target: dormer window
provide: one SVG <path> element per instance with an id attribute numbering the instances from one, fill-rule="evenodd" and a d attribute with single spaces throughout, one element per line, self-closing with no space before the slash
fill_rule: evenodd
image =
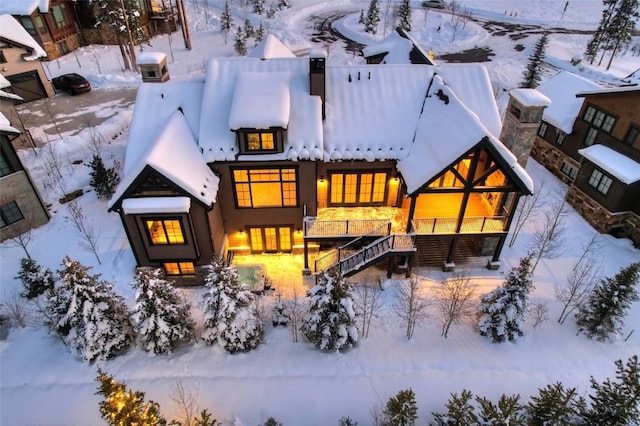
<path id="1" fill-rule="evenodd" d="M 240 149 L 240 154 L 253 154 L 278 153 L 283 152 L 283 130 L 281 129 L 264 130 L 248 129 L 242 129 L 237 132 Z"/>

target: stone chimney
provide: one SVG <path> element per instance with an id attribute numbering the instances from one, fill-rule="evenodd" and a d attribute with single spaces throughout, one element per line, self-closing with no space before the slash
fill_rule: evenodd
<path id="1" fill-rule="evenodd" d="M 143 82 L 164 82 L 170 79 L 166 61 L 166 54 L 159 52 L 143 52 L 137 56 L 136 61 L 141 73 Z"/>
<path id="2" fill-rule="evenodd" d="M 500 136 L 500 140 L 510 149 L 517 158 L 521 166 L 525 167 L 539 127 L 545 108 L 549 106 L 551 102 L 547 97 L 540 92 L 534 89 L 519 88 L 512 90 L 509 94 L 509 102 L 506 111 Z"/>
<path id="3" fill-rule="evenodd" d="M 322 102 L 322 118 L 326 119 L 325 103 L 326 81 L 326 64 L 327 54 L 325 50 L 312 49 L 309 54 L 309 83 L 310 95 L 315 95 L 320 97 Z"/>

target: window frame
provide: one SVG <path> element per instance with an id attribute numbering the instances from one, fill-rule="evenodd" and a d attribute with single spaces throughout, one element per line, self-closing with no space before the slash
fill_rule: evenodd
<path id="1" fill-rule="evenodd" d="M 630 124 L 629 128 L 627 131 L 623 140 L 623 142 L 629 145 L 633 145 L 638 139 L 638 137 L 640 134 L 640 126 L 634 124 Z"/>
<path id="2" fill-rule="evenodd" d="M 377 170 L 338 170 L 328 171 L 328 179 L 329 185 L 327 194 L 328 196 L 328 205 L 335 207 L 379 206 L 383 206 L 387 204 L 388 192 L 388 182 L 391 176 L 391 170 L 385 169 Z M 376 174 L 384 175 L 382 189 L 382 200 L 376 201 L 376 194 L 380 195 L 380 181 L 376 182 Z M 341 185 L 340 195 L 340 200 L 334 201 L 334 185 Z M 362 201 L 363 195 L 361 191 L 364 184 L 369 187 L 368 196 L 368 200 Z M 346 175 L 356 175 L 355 182 L 348 182 L 345 178 Z M 372 179 L 369 183 L 363 182 L 363 175 L 371 175 Z M 334 177 L 341 175 L 341 182 L 334 182 Z M 353 195 L 354 201 L 350 202 L 347 198 L 349 194 Z M 353 193 L 347 190 L 347 186 L 353 186 Z"/>
<path id="3" fill-rule="evenodd" d="M 586 147 L 591 146 L 596 143 L 596 141 L 599 132 L 597 128 L 591 127 L 589 127 L 589 128 L 586 135 L 585 134 L 584 144 Z"/>
<path id="4" fill-rule="evenodd" d="M 617 117 L 602 110 L 592 105 L 587 105 L 584 112 L 582 116 L 583 121 L 587 122 L 591 127 L 596 129 L 601 130 L 610 135 L 617 121 Z"/>
<path id="5" fill-rule="evenodd" d="M 587 184 L 602 194 L 606 196 L 610 188 L 613 183 L 613 179 L 604 172 L 596 168 L 594 168 L 587 182 Z"/>
<path id="6" fill-rule="evenodd" d="M 20 208 L 15 200 L 14 200 L 0 206 L 0 228 L 5 228 L 9 226 L 19 222 L 25 219 L 24 215 Z M 11 215 L 8 214 L 11 213 Z"/>
<path id="7" fill-rule="evenodd" d="M 150 245 L 155 247 L 178 246 L 188 245 L 186 236 L 185 227 L 181 216 L 163 216 L 161 217 L 143 217 L 141 218 L 147 239 Z M 166 242 L 154 242 L 154 239 L 149 228 L 148 222 L 161 222 L 165 236 Z M 169 237 L 170 233 L 167 232 L 167 228 L 165 222 L 169 221 L 177 221 L 180 229 L 182 242 L 172 242 Z"/>
<path id="8" fill-rule="evenodd" d="M 240 153 L 250 155 L 259 154 L 282 153 L 283 149 L 284 130 L 280 128 L 260 129 L 253 129 L 245 128 L 237 131 L 237 136 Z M 255 135 L 258 134 L 260 147 L 258 148 L 250 148 L 250 143 L 249 139 L 251 135 Z M 270 134 L 273 145 L 271 148 L 265 148 L 265 141 L 263 141 L 263 137 Z"/>
<path id="9" fill-rule="evenodd" d="M 568 163 L 567 162 L 563 162 L 560 170 L 563 174 L 573 180 L 577 177 L 578 171 L 578 169 L 572 166 Z"/>
<path id="10" fill-rule="evenodd" d="M 4 149 L 3 149 L 1 150 L 0 151 L 0 177 L 2 177 L 10 175 L 16 172 L 17 171 L 5 153 Z"/>
<path id="11" fill-rule="evenodd" d="M 231 167 L 230 170 L 235 206 L 238 209 L 286 208 L 298 208 L 300 204 L 299 195 L 300 195 L 299 184 L 299 171 L 297 166 L 265 166 L 263 167 Z M 251 186 L 260 184 L 261 183 L 279 183 L 280 189 L 280 205 L 262 205 L 256 206 L 253 193 L 259 188 Z M 258 178 L 260 173 L 273 170 L 278 170 L 279 180 L 262 180 Z M 238 173 L 244 173 L 246 176 L 246 180 L 239 180 Z M 292 173 L 293 179 L 286 178 Z M 241 198 L 239 194 L 245 194 Z M 293 203 L 287 202 L 293 199 Z"/>
<path id="12" fill-rule="evenodd" d="M 566 136 L 566 133 L 559 129 L 556 129 L 556 136 L 555 143 L 558 145 L 562 145 Z"/>
<path id="13" fill-rule="evenodd" d="M 173 262 L 163 262 L 162 266 L 166 276 L 173 276 L 171 277 L 180 276 L 195 276 L 195 265 L 193 261 L 175 261 Z M 168 268 L 168 265 L 175 265 L 175 268 Z M 175 269 L 179 273 L 172 273 Z"/>
<path id="14" fill-rule="evenodd" d="M 538 129 L 537 134 L 539 136 L 542 138 L 544 138 L 548 129 L 548 127 L 547 123 L 543 122 L 542 121 Z"/>

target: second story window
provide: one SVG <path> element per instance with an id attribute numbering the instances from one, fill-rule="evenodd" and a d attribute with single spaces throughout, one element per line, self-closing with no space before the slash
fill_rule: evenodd
<path id="1" fill-rule="evenodd" d="M 608 133 L 610 133 L 616 121 L 616 118 L 592 106 L 588 106 L 585 111 L 583 118 L 586 122 L 590 123 L 592 127 L 603 130 Z"/>
<path id="2" fill-rule="evenodd" d="M 156 245 L 179 244 L 184 244 L 185 242 L 183 230 L 179 219 L 149 219 L 144 221 L 146 227 L 150 238 L 151 244 Z"/>
<path id="3" fill-rule="evenodd" d="M 633 145 L 636 141 L 638 138 L 639 133 L 640 135 L 640 128 L 636 126 L 632 125 L 627 132 L 627 133 L 624 139 L 624 142 L 628 144 Z"/>
<path id="4" fill-rule="evenodd" d="M 52 7 L 54 21 L 57 28 L 62 28 L 69 24 L 68 20 L 66 18 L 66 5 L 61 5 L 56 5 Z"/>
<path id="5" fill-rule="evenodd" d="M 24 217 L 17 204 L 14 200 L 8 203 L 0 206 L 0 228 L 3 228 L 24 219 Z"/>
<path id="6" fill-rule="evenodd" d="M 594 169 L 588 181 L 588 184 L 603 194 L 606 195 L 612 183 L 613 182 L 611 178 L 605 175 L 597 169 Z"/>
<path id="7" fill-rule="evenodd" d="M 29 17 L 21 17 L 21 24 L 30 35 L 35 36 L 37 35 L 36 30 L 34 26 L 34 24 L 31 18 Z"/>
<path id="8" fill-rule="evenodd" d="M 238 140 L 240 147 L 240 153 L 246 154 L 274 153 L 283 151 L 283 136 L 284 131 L 280 129 L 258 130 L 256 129 L 243 129 L 238 131 Z"/>
<path id="9" fill-rule="evenodd" d="M 557 129 L 556 136 L 556 144 L 561 145 L 562 145 L 566 135 L 566 133 L 565 133 L 559 129 Z"/>
<path id="10" fill-rule="evenodd" d="M 544 138 L 545 134 L 546 136 L 547 127 L 548 127 L 546 123 L 542 122 L 544 123 L 541 123 L 539 128 L 538 130 L 538 134 L 539 136 Z"/>
<path id="11" fill-rule="evenodd" d="M 269 151 L 275 149 L 274 136 L 273 132 L 257 132 L 253 133 L 246 133 L 246 143 L 247 151 Z"/>

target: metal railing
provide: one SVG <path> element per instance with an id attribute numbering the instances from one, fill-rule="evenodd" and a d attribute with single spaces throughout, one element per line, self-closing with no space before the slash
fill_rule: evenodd
<path id="1" fill-rule="evenodd" d="M 342 276 L 354 271 L 380 257 L 391 252 L 399 252 L 403 253 L 408 252 L 415 251 L 415 234 L 393 234 L 382 237 L 353 254 L 341 260 L 327 269 L 331 271 L 338 271 Z"/>
<path id="2" fill-rule="evenodd" d="M 383 226 L 390 222 L 389 220 L 380 219 L 362 220 L 319 220 L 315 217 L 306 217 L 304 220 L 304 237 L 311 237 L 347 236 L 351 235 L 358 236 L 368 234 Z"/>

